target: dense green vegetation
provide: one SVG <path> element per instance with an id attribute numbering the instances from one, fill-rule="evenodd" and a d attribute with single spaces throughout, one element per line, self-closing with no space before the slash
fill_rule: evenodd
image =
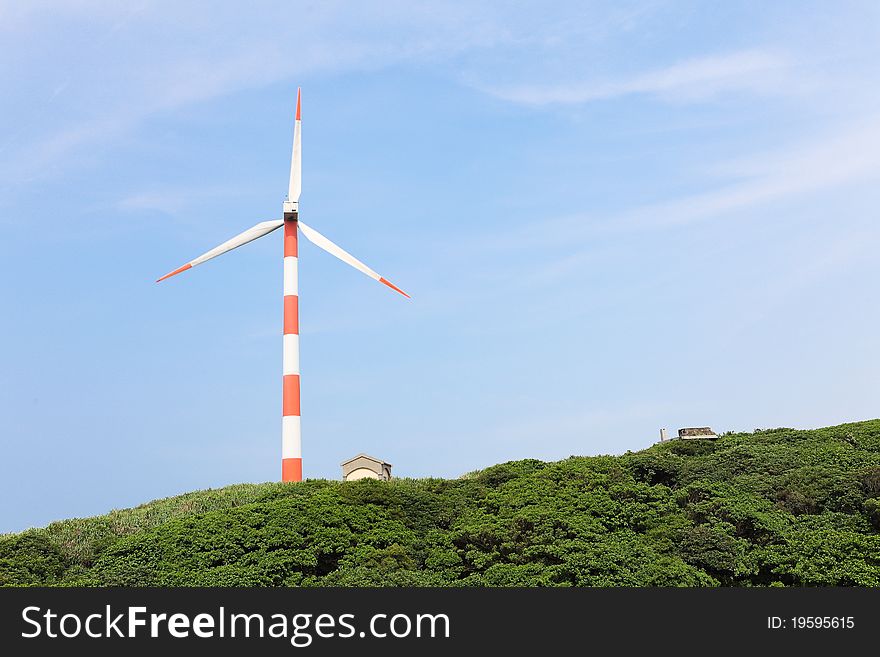
<path id="1" fill-rule="evenodd" d="M 315 480 L 297 484 L 244 485 L 193 493 L 94 518 L 70 520 L 0 538 L 0 585 L 199 586 L 708 586 L 839 585 L 880 586 L 880 420 L 811 431 L 781 429 L 727 435 L 716 441 L 673 441 L 622 456 L 574 457 L 552 464 L 529 460 L 502 464 L 456 479 L 339 482 Z"/>

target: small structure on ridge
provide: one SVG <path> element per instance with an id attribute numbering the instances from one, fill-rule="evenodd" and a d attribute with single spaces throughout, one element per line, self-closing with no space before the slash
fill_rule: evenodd
<path id="1" fill-rule="evenodd" d="M 684 440 L 703 439 L 717 439 L 718 437 L 712 429 L 708 427 L 702 427 L 698 428 L 683 428 L 678 430 L 678 439 Z"/>
<path id="2" fill-rule="evenodd" d="M 387 481 L 392 479 L 391 471 L 392 465 L 380 459 L 362 453 L 341 463 L 343 481 L 352 481 L 365 478 L 369 478 Z"/>

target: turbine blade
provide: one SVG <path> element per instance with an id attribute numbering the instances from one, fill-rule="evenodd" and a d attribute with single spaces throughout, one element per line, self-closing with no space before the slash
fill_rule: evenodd
<path id="1" fill-rule="evenodd" d="M 298 88 L 294 131 L 294 135 L 291 164 L 288 197 L 288 202 L 298 202 L 301 194 L 301 92 L 300 88 Z"/>
<path id="2" fill-rule="evenodd" d="M 260 223 L 207 252 L 179 268 L 159 278 L 156 282 L 159 282 L 227 252 L 263 236 L 281 227 L 285 222 L 279 219 Z"/>
<path id="3" fill-rule="evenodd" d="M 302 221 L 297 221 L 299 227 L 305 237 L 314 244 L 370 277 L 398 292 L 408 298 L 412 298 L 408 294 L 374 271 L 337 245 L 313 229 L 304 224 Z"/>

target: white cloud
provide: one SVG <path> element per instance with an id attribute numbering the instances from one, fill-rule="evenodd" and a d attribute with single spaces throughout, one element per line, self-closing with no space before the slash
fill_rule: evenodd
<path id="1" fill-rule="evenodd" d="M 485 89 L 490 93 L 505 100 L 530 105 L 567 104 L 580 104 L 638 94 L 655 96 L 670 101 L 698 100 L 733 91 L 770 91 L 778 87 L 779 82 L 785 77 L 791 66 L 789 58 L 777 52 L 755 49 L 726 54 L 694 58 L 667 67 L 617 80 L 580 81 L 562 84 L 544 85 L 520 85 Z"/>
<path id="2" fill-rule="evenodd" d="M 5 151 L 0 176 L 8 183 L 19 183 L 52 173 L 54 167 L 71 163 L 86 146 L 108 143 L 132 131 L 150 117 L 251 88 L 313 75 L 376 69 L 400 62 L 426 61 L 510 39 L 507 29 L 468 7 L 437 9 L 431 6 L 405 3 L 373 9 L 342 3 L 295 6 L 283 4 L 233 20 L 223 11 L 205 13 L 187 5 L 144 8 L 121 16 L 89 3 L 68 8 L 57 17 L 52 7 L 40 4 L 13 17 L 21 29 L 0 46 L 0 61 L 18 61 L 18 67 L 0 68 L 0 85 L 20 91 L 11 95 L 11 111 L 20 115 L 11 134 L 0 135 L 0 150 Z M 57 35 L 52 49 L 33 48 L 33 31 L 38 29 Z M 88 31 L 93 37 L 81 44 Z"/>
<path id="3" fill-rule="evenodd" d="M 773 279 L 764 280 L 760 286 L 751 286 L 743 290 L 744 298 L 740 303 L 750 311 L 728 317 L 719 327 L 718 342 L 724 344 L 739 339 L 741 333 L 753 327 L 760 326 L 778 313 L 781 306 L 818 285 L 838 271 L 849 268 L 865 259 L 872 257 L 875 251 L 878 235 L 876 230 L 861 228 L 847 230 L 831 239 L 822 238 L 818 241 L 810 235 L 801 240 L 804 253 L 810 254 L 790 267 L 776 273 Z"/>
<path id="4" fill-rule="evenodd" d="M 133 212 L 153 211 L 171 215 L 176 215 L 189 210 L 198 205 L 203 205 L 222 199 L 238 196 L 243 192 L 243 188 L 231 188 L 227 185 L 222 186 L 189 186 L 177 188 L 166 188 L 134 193 L 123 197 L 115 203 L 116 208 L 122 211 Z"/>
<path id="5" fill-rule="evenodd" d="M 510 230 L 507 234 L 489 236 L 472 246 L 478 252 L 560 247 L 595 241 L 614 233 L 661 229 L 714 219 L 777 202 L 802 200 L 827 191 L 880 179 L 880 114 L 842 125 L 822 136 L 810 138 L 788 147 L 703 167 L 703 173 L 711 177 L 711 182 L 696 176 L 693 182 L 715 187 L 705 191 L 609 213 L 578 213 L 535 221 Z M 543 273 L 551 277 L 567 272 L 592 258 L 591 252 L 568 253 L 562 259 L 553 261 Z M 719 184 L 719 178 L 732 182 Z"/>
<path id="6" fill-rule="evenodd" d="M 741 159 L 725 166 L 729 173 L 745 180 L 722 188 L 636 209 L 614 220 L 617 227 L 622 228 L 679 225 L 711 218 L 766 203 L 808 195 L 880 178 L 880 114 L 845 127 L 821 138 L 809 140 L 788 149 Z"/>
<path id="7" fill-rule="evenodd" d="M 562 282 L 561 290 L 569 290 L 571 282 L 607 269 L 620 271 L 619 264 L 642 238 L 653 239 L 652 234 L 693 224 L 716 221 L 745 222 L 778 218 L 795 223 L 802 208 L 816 209 L 839 223 L 840 235 L 836 242 L 814 236 L 804 227 L 809 242 L 798 248 L 812 256 L 786 274 L 779 273 L 775 283 L 750 292 L 767 299 L 766 308 L 844 267 L 869 253 L 880 233 L 860 226 L 861 216 L 835 216 L 835 211 L 852 189 L 852 198 L 864 197 L 864 189 L 880 179 L 880 113 L 785 147 L 714 165 L 708 164 L 702 174 L 686 173 L 707 191 L 603 213 L 593 212 L 530 220 L 499 235 L 496 231 L 469 242 L 458 249 L 463 258 L 490 257 L 496 260 L 501 283 L 494 283 L 504 294 L 530 285 L 543 290 L 538 297 L 551 306 L 559 301 L 554 294 L 543 295 Z M 615 297 L 626 298 L 627 294 L 646 295 L 648 290 L 668 289 L 683 272 L 672 266 L 648 277 L 615 284 Z M 578 312 L 587 312 L 611 302 L 598 292 L 580 302 Z M 542 314 L 559 318 L 569 311 L 570 305 L 566 291 L 562 308 L 556 307 Z M 703 242 L 701 249 L 727 249 L 723 240 Z M 529 252 L 527 264 L 511 253 Z M 461 303 L 461 291 L 456 291 L 455 303 Z"/>

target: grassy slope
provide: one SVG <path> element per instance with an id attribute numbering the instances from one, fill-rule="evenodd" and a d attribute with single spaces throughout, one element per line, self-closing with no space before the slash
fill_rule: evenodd
<path id="1" fill-rule="evenodd" d="M 342 482 L 316 480 L 298 484 L 241 485 L 192 493 L 93 518 L 56 522 L 45 528 L 0 537 L 0 585 L 478 585 L 880 585 L 880 420 L 811 431 L 783 429 L 725 436 L 717 441 L 670 442 L 616 457 L 573 457 L 553 464 L 529 460 L 498 465 L 456 480 L 414 480 Z"/>

